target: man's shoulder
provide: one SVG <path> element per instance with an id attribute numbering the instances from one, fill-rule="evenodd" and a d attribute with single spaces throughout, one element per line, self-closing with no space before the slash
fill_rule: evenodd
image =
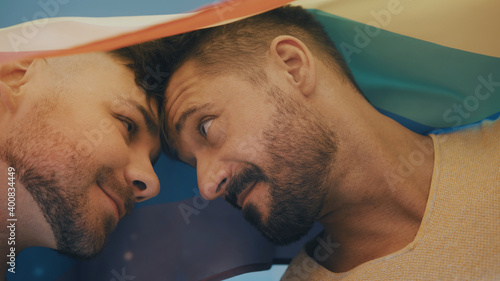
<path id="1" fill-rule="evenodd" d="M 493 186 L 497 186 L 498 180 L 498 167 L 500 164 L 500 145 L 498 141 L 500 138 L 500 121 L 498 118 L 494 120 L 485 120 L 479 123 L 448 133 L 433 135 L 435 147 L 435 162 L 434 183 L 452 187 L 474 188 L 476 191 L 479 186 L 487 188 Z M 439 175 L 439 180 L 435 177 Z"/>
<path id="2" fill-rule="evenodd" d="M 492 120 L 487 120 L 483 121 L 480 125 L 480 132 L 485 140 L 490 141 L 498 146 L 498 140 L 500 137 L 500 117 L 496 118 L 498 119 Z"/>
<path id="3" fill-rule="evenodd" d="M 498 140 L 500 139 L 500 116 L 496 119 L 492 120 L 487 119 L 479 123 L 465 126 L 447 131 L 443 133 L 431 134 L 439 148 L 444 149 L 452 150 L 457 153 L 461 154 L 465 153 L 474 156 L 478 156 L 481 154 L 488 154 L 496 152 L 500 149 Z"/>
<path id="4" fill-rule="evenodd" d="M 443 129 L 439 129 L 432 132 L 430 134 L 441 136 L 458 135 L 467 135 L 477 137 L 485 137 L 487 138 L 491 136 L 496 136 L 500 135 L 500 115 L 494 119 L 487 119 L 471 124 L 455 127 Z"/>

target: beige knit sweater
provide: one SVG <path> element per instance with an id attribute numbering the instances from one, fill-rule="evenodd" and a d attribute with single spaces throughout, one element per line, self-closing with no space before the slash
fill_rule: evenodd
<path id="1" fill-rule="evenodd" d="M 484 121 L 480 125 L 443 135 L 431 135 L 435 147 L 434 168 L 429 197 L 424 216 L 419 230 L 413 242 L 397 252 L 362 264 L 347 272 L 341 273 L 334 273 L 324 268 L 306 254 L 304 249 L 296 256 L 283 276 L 281 281 L 311 280 L 500 280 L 500 120 Z"/>

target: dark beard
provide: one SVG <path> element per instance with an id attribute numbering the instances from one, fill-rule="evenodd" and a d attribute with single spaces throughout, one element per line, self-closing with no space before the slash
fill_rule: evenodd
<path id="1" fill-rule="evenodd" d="M 234 175 L 230 182 L 228 184 L 226 190 L 225 200 L 237 209 L 241 209 L 237 202 L 237 196 L 247 188 L 259 182 L 267 182 L 267 179 L 261 169 L 253 164 L 249 164 L 249 167 L 244 167 L 238 174 Z"/>
<path id="2" fill-rule="evenodd" d="M 228 183 L 226 200 L 231 204 L 239 208 L 236 203 L 236 196 L 244 189 L 256 182 L 263 182 L 269 185 L 271 201 L 269 206 L 270 212 L 268 218 L 264 221 L 262 215 L 255 204 L 249 203 L 243 209 L 243 215 L 249 222 L 255 226 L 272 242 L 278 245 L 285 245 L 296 241 L 306 235 L 320 215 L 327 192 L 327 185 L 329 177 L 335 158 L 336 147 L 334 134 L 325 123 L 318 112 L 310 110 L 300 103 L 285 95 L 280 89 L 274 88 L 269 91 L 271 99 L 276 106 L 276 111 L 273 115 L 270 126 L 264 130 L 262 141 L 266 148 L 263 154 L 265 162 L 262 166 L 262 171 L 258 166 L 251 164 Z"/>

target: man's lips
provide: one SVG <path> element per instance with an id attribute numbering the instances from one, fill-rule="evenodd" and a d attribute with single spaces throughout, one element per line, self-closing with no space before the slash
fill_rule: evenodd
<path id="1" fill-rule="evenodd" d="M 241 192 L 240 193 L 237 197 L 237 203 L 242 209 L 245 199 L 250 192 L 255 186 L 258 182 L 259 181 L 256 181 L 250 185 Z"/>
<path id="2" fill-rule="evenodd" d="M 109 191 L 104 188 L 99 184 L 98 184 L 99 186 L 103 191 L 114 203 L 118 211 L 118 215 L 120 220 L 125 214 L 125 207 L 123 201 L 117 196 L 112 192 Z"/>

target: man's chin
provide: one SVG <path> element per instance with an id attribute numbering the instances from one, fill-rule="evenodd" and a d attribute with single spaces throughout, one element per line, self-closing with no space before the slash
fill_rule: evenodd
<path id="1" fill-rule="evenodd" d="M 269 231 L 269 229 L 262 230 L 261 228 L 261 232 L 264 236 L 268 240 L 272 243 L 278 246 L 286 246 L 298 241 L 308 233 L 308 231 L 307 231 L 303 233 L 298 233 L 296 232 L 291 235 L 288 233 L 273 233 Z"/>
<path id="2" fill-rule="evenodd" d="M 284 223 L 288 220 L 282 217 L 277 219 L 277 216 L 270 216 L 265 224 L 263 221 L 262 216 L 254 204 L 249 204 L 242 210 L 244 218 L 260 231 L 267 240 L 278 246 L 285 246 L 298 241 L 307 234 L 313 225 L 307 226 L 302 225 L 298 226 L 290 223 Z"/>
<path id="3" fill-rule="evenodd" d="M 72 248 L 70 247 L 62 247 L 57 249 L 57 252 L 60 254 L 70 258 L 82 261 L 87 261 L 92 259 L 100 255 L 105 247 L 107 243 L 107 237 L 97 241 L 91 242 L 87 241 L 83 241 L 77 245 Z"/>
<path id="4" fill-rule="evenodd" d="M 104 225 L 97 229 L 67 229 L 64 234 L 60 233 L 56 235 L 57 243 L 57 252 L 63 255 L 74 259 L 86 261 L 96 257 L 101 253 L 107 244 L 109 235 L 116 227 L 116 221 L 112 215 L 103 220 Z"/>
<path id="5" fill-rule="evenodd" d="M 80 261 L 89 261 L 95 258 L 101 254 L 104 248 L 105 247 L 101 247 L 101 248 L 91 252 L 81 252 L 73 251 L 61 250 L 57 250 L 58 253 L 64 256 Z"/>

